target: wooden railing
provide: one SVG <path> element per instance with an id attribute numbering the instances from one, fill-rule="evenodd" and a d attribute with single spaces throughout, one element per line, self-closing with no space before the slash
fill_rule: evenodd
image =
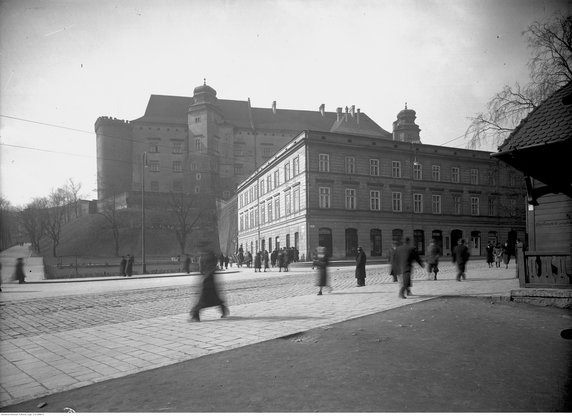
<path id="1" fill-rule="evenodd" d="M 571 253 L 561 252 L 547 252 L 537 251 L 523 252 L 522 248 L 517 248 L 517 273 L 520 287 L 555 288 L 572 288 L 572 257 Z"/>

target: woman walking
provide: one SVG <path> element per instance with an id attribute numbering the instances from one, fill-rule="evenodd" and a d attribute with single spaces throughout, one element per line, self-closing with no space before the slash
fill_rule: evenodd
<path id="1" fill-rule="evenodd" d="M 318 272 L 317 286 L 319 286 L 319 291 L 316 295 L 322 295 L 323 293 L 322 291 L 324 287 L 328 287 L 332 292 L 332 289 L 329 284 L 327 271 L 328 263 L 328 256 L 326 248 L 320 246 L 317 250 L 317 256 L 315 262 Z"/>

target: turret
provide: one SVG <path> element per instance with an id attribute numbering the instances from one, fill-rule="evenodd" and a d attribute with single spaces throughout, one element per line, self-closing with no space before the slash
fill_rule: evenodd
<path id="1" fill-rule="evenodd" d="M 95 128 L 97 147 L 97 170 L 98 174 L 97 181 L 98 201 L 123 192 L 131 191 L 132 171 L 132 129 L 129 121 L 108 117 L 99 117 L 95 123 Z"/>
<path id="2" fill-rule="evenodd" d="M 415 111 L 407 108 L 407 103 L 405 103 L 405 109 L 399 112 L 397 116 L 397 120 L 393 122 L 393 140 L 398 141 L 402 141 L 414 143 L 421 143 L 420 138 L 420 127 L 415 123 L 416 115 Z"/>

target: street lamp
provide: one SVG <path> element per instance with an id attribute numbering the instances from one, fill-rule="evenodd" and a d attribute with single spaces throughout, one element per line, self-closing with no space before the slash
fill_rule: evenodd
<path id="1" fill-rule="evenodd" d="M 142 156 L 141 179 L 142 186 L 141 199 L 141 230 L 142 252 L 142 274 L 146 274 L 146 257 L 145 234 L 145 173 L 145 167 L 147 167 L 147 152 L 143 152 Z"/>

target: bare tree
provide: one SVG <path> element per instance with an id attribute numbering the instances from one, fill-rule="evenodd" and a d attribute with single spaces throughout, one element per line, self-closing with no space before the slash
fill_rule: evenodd
<path id="1" fill-rule="evenodd" d="M 198 203 L 188 195 L 183 193 L 173 193 L 172 191 L 169 201 L 169 209 L 172 213 L 175 219 L 175 224 L 174 229 L 180 248 L 180 252 L 183 256 L 186 251 L 187 238 L 190 236 L 193 227 L 200 220 L 202 211 L 198 208 Z"/>
<path id="2" fill-rule="evenodd" d="M 52 242 L 52 253 L 54 257 L 57 257 L 57 246 L 59 245 L 62 227 L 65 222 L 66 216 L 67 198 L 65 190 L 60 188 L 51 193 L 48 199 L 48 206 L 45 210 L 46 222 L 46 233 Z"/>
<path id="3" fill-rule="evenodd" d="M 79 202 L 82 197 L 80 193 L 82 187 L 81 183 L 75 183 L 73 179 L 69 178 L 63 189 L 65 192 L 68 205 L 73 210 L 74 218 L 79 218 Z M 68 216 L 67 221 L 71 219 L 69 214 L 69 210 L 66 210 L 66 215 Z"/>
<path id="4" fill-rule="evenodd" d="M 523 119 L 552 93 L 572 80 L 572 16 L 556 15 L 548 22 L 535 22 L 524 33 L 528 39 L 528 46 L 533 52 L 528 65 L 530 73 L 530 80 L 524 87 L 517 83 L 512 86 L 507 85 L 489 100 L 486 110 L 470 118 L 471 122 L 464 136 L 469 139 L 468 148 L 478 148 L 490 142 L 495 146 L 500 145 Z"/>
<path id="5" fill-rule="evenodd" d="M 48 200 L 45 198 L 35 198 L 34 200 L 25 206 L 23 210 L 19 212 L 20 221 L 29 239 L 33 250 L 37 253 L 41 252 L 40 241 L 46 234 L 46 209 L 48 205 Z"/>

